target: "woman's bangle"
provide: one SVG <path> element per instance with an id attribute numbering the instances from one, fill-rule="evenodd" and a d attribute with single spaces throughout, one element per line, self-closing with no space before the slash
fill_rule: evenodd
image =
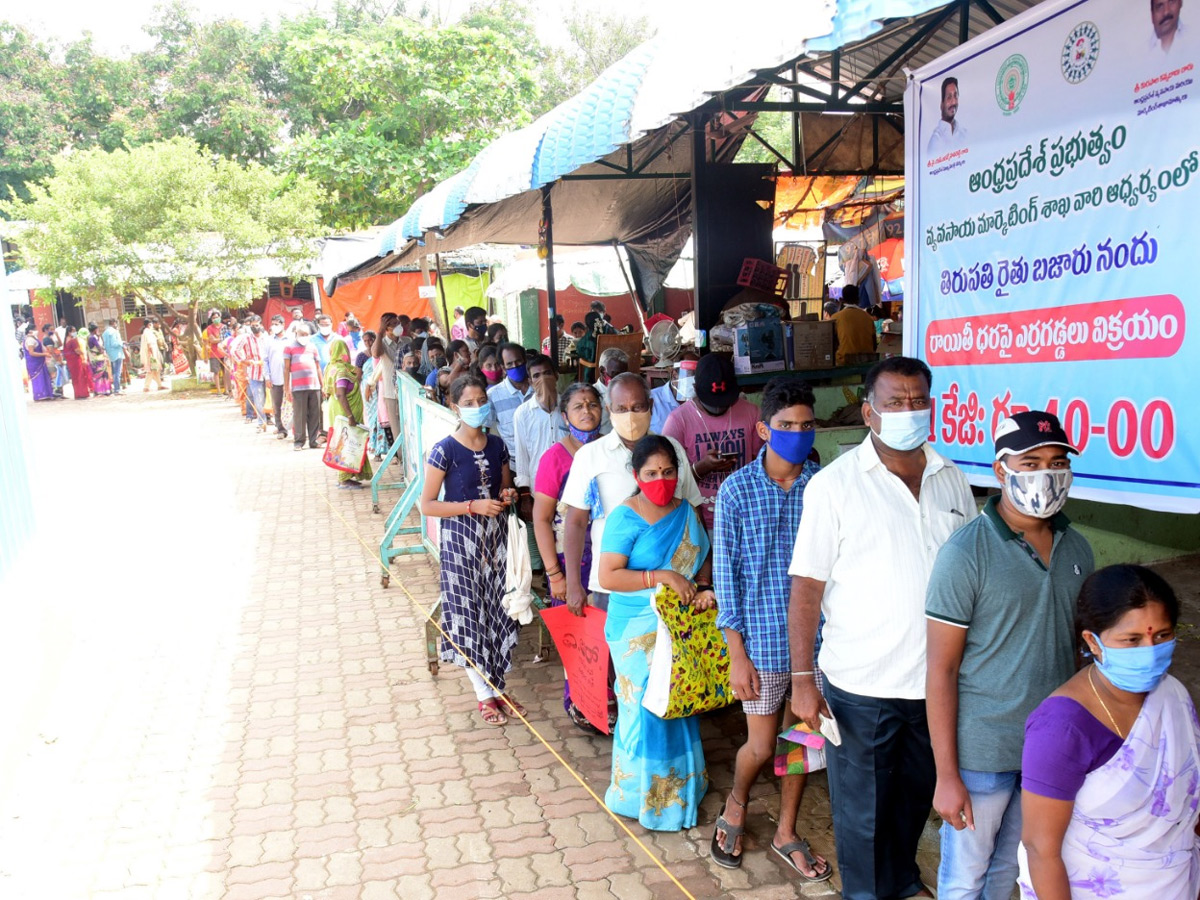
<path id="1" fill-rule="evenodd" d="M 714 591 L 713 585 L 709 583 L 702 583 L 698 582 L 694 584 L 696 593 L 709 592 Z"/>
<path id="2" fill-rule="evenodd" d="M 548 579 L 551 581 L 565 581 L 565 573 L 561 572 L 554 574 L 548 574 Z"/>
<path id="3" fill-rule="evenodd" d="M 546 570 L 545 574 L 549 577 L 559 576 L 558 575 L 563 575 L 563 571 L 560 567 L 554 570 L 555 571 Z"/>
<path id="4" fill-rule="evenodd" d="M 800 671 L 798 672 L 792 672 L 790 673 L 792 677 L 813 676 L 815 675 L 815 671 Z"/>
<path id="5" fill-rule="evenodd" d="M 471 507 L 471 501 L 469 499 L 466 503 L 466 509 L 467 515 L 473 515 Z"/>

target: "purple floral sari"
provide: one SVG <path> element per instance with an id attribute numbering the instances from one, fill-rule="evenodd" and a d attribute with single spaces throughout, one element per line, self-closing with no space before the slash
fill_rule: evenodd
<path id="1" fill-rule="evenodd" d="M 1128 738 L 1110 761 L 1088 775 L 1077 795 L 1061 854 L 1070 880 L 1072 900 L 1196 898 L 1200 889 L 1200 846 L 1195 831 L 1200 803 L 1200 727 L 1190 695 L 1180 682 L 1168 675 L 1147 697 Z M 1017 853 L 1020 867 L 1019 887 L 1023 898 L 1036 898 L 1031 885 L 1027 858 L 1023 844 Z"/>

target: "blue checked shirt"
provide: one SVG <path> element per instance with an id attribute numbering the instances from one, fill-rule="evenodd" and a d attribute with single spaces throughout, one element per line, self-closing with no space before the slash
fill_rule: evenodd
<path id="1" fill-rule="evenodd" d="M 713 547 L 713 577 L 718 604 L 717 627 L 731 629 L 741 634 L 748 655 L 758 672 L 781 673 L 791 671 L 787 627 L 790 580 L 788 572 L 803 509 L 803 488 L 820 467 L 808 460 L 789 492 L 785 492 L 766 475 L 763 465 L 765 446 L 754 461 L 729 476 L 721 485 L 716 500 Z M 818 631 L 817 651 L 821 642 Z"/>

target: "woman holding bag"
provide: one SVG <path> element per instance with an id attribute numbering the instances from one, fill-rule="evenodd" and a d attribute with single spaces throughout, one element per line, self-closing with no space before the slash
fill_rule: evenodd
<path id="1" fill-rule="evenodd" d="M 485 723 L 499 727 L 508 721 L 504 706 L 523 717 L 526 709 L 506 693 L 506 681 L 520 625 L 507 614 L 502 603 L 506 587 L 507 527 L 500 514 L 516 500 L 507 450 L 499 436 L 486 434 L 483 429 L 491 413 L 484 381 L 473 375 L 462 375 L 451 384 L 448 395 L 451 410 L 462 420 L 454 432 L 434 445 L 427 458 L 421 508 L 423 516 L 441 518 L 439 533 L 442 642 L 440 660 L 463 667 L 476 693 L 480 715 Z"/>
<path id="2" fill-rule="evenodd" d="M 614 739 L 612 777 L 604 802 L 612 811 L 636 820 L 650 830 L 675 831 L 696 826 L 699 805 L 707 790 L 708 782 L 696 716 L 663 719 L 642 707 L 659 622 L 651 600 L 659 584 L 666 585 L 696 611 L 711 609 L 716 603 L 711 584 L 710 543 L 704 528 L 693 507 L 674 497 L 679 464 L 674 445 L 664 437 L 647 434 L 632 449 L 632 467 L 639 491 L 610 514 L 604 532 L 599 563 L 599 584 L 610 593 L 605 633 L 615 671 L 619 713 Z"/>
<path id="3" fill-rule="evenodd" d="M 328 413 L 331 424 L 338 416 L 346 416 L 351 427 L 363 423 L 363 401 L 359 388 L 360 372 L 351 362 L 349 347 L 344 338 L 336 337 L 329 343 L 329 361 L 325 371 L 323 390 L 328 399 Z M 364 453 L 362 464 L 358 472 L 338 472 L 339 489 L 359 489 L 363 487 L 362 479 L 371 479 L 373 472 L 370 461 Z"/>

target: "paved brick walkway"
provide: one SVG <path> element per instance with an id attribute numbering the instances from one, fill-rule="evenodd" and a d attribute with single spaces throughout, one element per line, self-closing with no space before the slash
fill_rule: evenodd
<path id="1" fill-rule="evenodd" d="M 481 725 L 466 678 L 449 666 L 435 679 L 427 671 L 422 613 L 436 596 L 436 572 L 422 555 L 396 561 L 389 590 L 380 586 L 378 563 L 357 535 L 375 545 L 384 519 L 371 513 L 369 493 L 339 492 L 314 451 L 299 452 L 242 424 L 231 404 L 211 396 L 139 395 L 31 407 L 33 453 L 42 474 L 37 489 L 58 535 L 42 555 L 31 555 L 25 596 L 0 600 L 0 665 L 9 689 L 0 711 L 11 727 L 0 740 L 0 894 L 6 898 L 364 898 L 664 898 L 684 896 L 542 742 L 517 720 L 500 730 Z M 773 782 L 760 780 L 751 803 L 746 861 L 741 871 L 723 871 L 708 859 L 707 846 L 741 736 L 741 713 L 725 713 L 702 723 L 713 790 L 704 802 L 701 827 L 681 834 L 650 834 L 631 822 L 630 829 L 693 896 L 767 899 L 835 895 L 829 885 L 799 887 L 766 853 L 779 798 Z M 524 631 L 511 684 L 537 731 L 599 795 L 607 784 L 610 742 L 580 734 L 561 713 L 561 671 L 555 663 L 533 663 L 535 628 Z M 801 821 L 816 850 L 833 858 L 827 794 L 820 774 L 809 788 Z"/>

